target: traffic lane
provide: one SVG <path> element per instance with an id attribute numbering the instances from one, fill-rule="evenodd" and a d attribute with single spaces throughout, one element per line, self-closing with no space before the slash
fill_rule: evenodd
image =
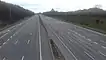
<path id="1" fill-rule="evenodd" d="M 106 37 L 92 32 L 84 29 L 82 28 L 77 27 L 73 30 L 79 33 L 79 34 L 83 34 L 82 35 L 95 41 L 99 41 L 102 40 L 106 42 L 105 39 L 106 41 Z M 96 37 L 98 38 L 93 38 Z M 75 26 L 74 25 L 74 27 L 75 27 Z"/>
<path id="2" fill-rule="evenodd" d="M 29 43 L 30 46 L 29 49 L 30 51 L 29 56 L 25 57 L 25 60 L 40 60 L 39 57 L 40 56 L 39 51 L 40 53 L 39 49 L 39 45 L 38 32 L 38 23 L 39 19 L 37 15 L 36 19 L 35 17 L 31 20 L 36 20 L 35 24 L 37 25 L 33 25 L 34 27 L 33 32 L 31 33 L 33 33 L 32 37 L 30 41 L 30 45 Z"/>
<path id="3" fill-rule="evenodd" d="M 57 29 L 57 30 L 61 31 L 62 29 L 59 28 L 59 29 Z M 58 25 L 56 25 L 56 28 Z M 62 26 L 63 27 L 63 26 Z M 59 29 L 60 29 L 60 30 Z M 103 54 L 102 55 L 103 55 Z"/>
<path id="4" fill-rule="evenodd" d="M 53 39 L 53 40 L 56 44 L 57 46 L 60 50 L 64 56 L 66 60 L 71 60 L 69 59 L 74 60 L 75 58 L 75 56 L 73 54 L 67 47 L 64 43 L 59 40 L 61 40 L 52 30 L 52 29 L 49 30 L 50 25 L 49 27 L 50 24 L 46 24 L 45 22 L 47 22 L 43 20 L 45 20 L 43 16 L 42 19 L 42 20 L 47 28 L 45 29 L 47 29 L 49 33 L 48 33 L 51 39 Z"/>
<path id="5" fill-rule="evenodd" d="M 79 45 L 75 44 L 77 43 L 72 41 L 73 40 L 70 41 L 67 37 L 63 36 L 62 37 L 61 36 L 62 40 L 67 46 L 70 50 L 71 51 L 72 51 L 74 55 L 75 55 L 77 60 L 86 60 L 84 59 L 88 60 L 92 60 L 92 58 L 95 59 L 93 57 L 91 58 L 83 52 L 85 51 L 86 53 L 86 50 L 82 49 Z M 97 59 L 99 60 L 98 57 Z"/>
<path id="6" fill-rule="evenodd" d="M 64 38 L 68 38 L 67 39 L 66 41 L 71 42 L 73 43 L 69 43 L 75 46 L 74 47 L 76 46 L 77 48 L 76 49 L 80 49 L 78 50 L 83 52 L 83 53 L 87 52 L 86 53 L 88 52 L 89 55 L 90 53 L 93 58 L 94 56 L 94 60 L 95 59 L 98 60 L 96 59 L 100 60 L 103 59 L 101 60 L 105 60 L 105 56 L 102 54 L 101 56 L 101 53 L 99 51 L 103 52 L 102 51 L 98 49 L 101 49 L 97 47 L 99 46 L 95 44 L 94 45 L 90 45 L 89 43 L 85 41 L 85 43 L 81 38 L 77 38 L 74 34 L 74 36 L 71 35 L 71 36 L 67 34 L 64 33 Z M 73 44 L 74 43 L 76 44 Z M 78 47 L 79 47 L 80 48 L 78 48 Z M 98 48 L 95 48 L 96 47 Z M 102 50 L 103 50 L 103 49 L 102 48 Z M 105 50 L 104 51 L 105 53 Z"/>
<path id="7" fill-rule="evenodd" d="M 24 24 L 25 20 L 24 23 L 22 20 L 22 22 L 15 24 L 15 25 L 8 28 L 0 32 L 0 36 L 6 33 L 9 33 L 10 31 L 15 29 L 19 26 L 23 24 Z"/>
<path id="8" fill-rule="evenodd" d="M 3 50 L 7 50 L 9 49 L 5 49 Z M 20 47 L 20 49 L 21 49 L 21 48 Z M 16 50 L 15 49 L 15 51 L 16 51 Z M 22 52 L 23 52 L 23 51 L 22 50 Z M 8 54 L 8 53 L 7 52 L 7 54 Z M 20 54 L 20 53 L 19 52 L 19 54 Z M 10 58 L 10 60 L 11 60 L 11 59 Z"/>
<path id="9" fill-rule="evenodd" d="M 30 20 L 35 16 L 33 16 L 31 17 L 26 20 L 24 19 L 23 21 L 19 22 L 16 24 L 13 25 L 15 26 L 12 26 L 2 31 L 2 33 L 9 32 L 9 30 L 11 30 L 15 28 L 16 28 L 24 23 L 25 23 L 29 20 Z"/>
<path id="10" fill-rule="evenodd" d="M 97 51 L 97 53 L 102 54 L 103 56 L 105 56 L 105 54 L 103 54 L 103 53 L 105 53 L 105 49 L 101 48 L 101 46 L 96 43 L 96 42 L 92 42 L 91 44 L 94 46 L 92 48 L 94 47 L 96 49 L 100 50 L 102 53 L 100 53 L 99 51 L 96 50 Z M 63 33 L 64 34 L 64 32 L 66 33 L 65 31 L 66 31 L 67 29 L 66 30 L 64 29 L 62 30 L 62 27 L 66 27 L 61 25 L 59 26 L 59 25 L 55 25 L 54 28 L 56 30 L 57 33 Z M 70 36 L 72 32 L 67 32 L 70 33 Z M 56 29 L 55 26 L 58 28 Z M 86 42 L 85 40 L 87 39 L 83 39 Z M 82 37 L 79 38 L 81 39 Z M 64 31 L 64 32 L 63 31 Z M 74 34 L 75 34 L 75 33 Z M 88 44 L 88 43 L 87 43 Z M 96 48 L 95 47 L 96 47 Z"/>
<path id="11" fill-rule="evenodd" d="M 72 52 L 71 52 L 63 42 L 61 42 L 61 39 L 54 33 L 50 27 L 51 26 L 47 26 L 46 24 L 46 26 L 48 33 L 50 39 L 52 39 L 60 50 L 63 55 L 65 59 L 66 60 L 71 60 L 69 59 L 74 60 L 76 59 Z"/>
<path id="12" fill-rule="evenodd" d="M 6 44 L 1 47 L 0 52 L 0 56 L 4 58 L 7 58 L 9 60 L 21 60 L 22 55 L 23 56 L 26 56 L 29 55 L 29 51 L 28 48 L 29 50 L 29 45 L 27 43 L 27 39 L 30 39 L 29 34 L 27 35 L 24 34 L 23 36 L 21 33 L 15 37 L 13 38 L 15 39 L 12 39 L 6 43 Z M 18 40 L 17 38 L 18 36 Z M 21 37 L 20 38 L 20 36 L 21 36 Z M 24 55 L 24 54 L 25 54 L 26 55 Z"/>
<path id="13" fill-rule="evenodd" d="M 27 24 L 29 24 L 26 28 L 25 30 L 27 30 L 27 32 L 22 31 L 24 32 L 22 33 L 26 33 L 29 32 L 29 36 L 30 35 L 33 37 L 31 39 L 27 39 L 27 43 L 28 45 L 29 45 L 28 52 L 29 50 L 28 54 L 24 54 L 24 59 L 27 60 L 39 60 L 39 51 L 38 38 L 38 20 L 39 20 L 38 16 L 36 16 L 31 20 L 33 21 L 29 21 L 31 22 Z M 31 43 L 28 44 L 28 41 Z M 28 27 L 29 27 L 29 28 L 28 29 Z M 30 32 L 31 32 L 31 33 L 30 34 Z"/>
<path id="14" fill-rule="evenodd" d="M 24 49 L 26 48 L 25 44 L 23 45 L 23 43 L 22 43 L 22 47 L 20 47 L 21 45 L 20 43 L 19 46 L 17 48 L 18 48 L 17 50 L 12 49 L 13 47 L 12 46 L 14 46 L 14 45 L 12 45 L 10 46 L 10 45 L 6 45 L 9 46 L 9 47 L 6 48 L 10 48 L 10 51 L 4 47 L 5 49 L 3 50 L 3 52 L 7 52 L 7 54 L 9 54 L 9 52 L 11 52 L 12 53 L 12 51 L 11 50 L 14 50 L 13 52 L 14 52 L 14 54 L 13 55 L 14 55 L 14 57 L 15 57 L 15 56 L 18 55 L 18 52 L 19 54 L 22 54 L 27 52 L 24 52 Z M 25 28 L 22 28 L 26 30 L 21 30 L 21 33 L 24 34 L 21 38 L 19 34 L 19 37 L 22 39 L 21 42 L 25 42 L 28 38 L 27 38 L 28 36 L 25 36 L 25 33 L 27 34 L 30 31 L 28 29 L 32 28 L 33 29 L 33 27 L 29 26 L 30 28 L 28 28 L 28 26 L 25 27 Z M 15 59 L 16 60 L 15 58 L 12 58 L 12 56 L 11 56 L 12 54 L 10 56 L 11 57 L 10 60 L 12 59 Z M 18 57 L 17 59 L 19 59 L 21 55 L 17 56 Z M 18 51 L 20 49 L 20 51 L 21 53 L 19 53 L 19 51 Z M 35 31 L 34 29 L 33 31 Z M 30 54 L 29 53 L 27 55 Z M 16 55 L 14 55 L 15 53 Z M 34 23 L 35 21 L 33 23 Z M 29 25 L 31 25 L 29 24 Z M 5 50 L 7 50 L 5 51 Z M 17 52 L 17 54 L 16 53 Z M 2 54 L 2 55 L 4 55 Z M 32 26 L 33 26 L 33 25 Z M 24 36 L 25 36 L 25 37 Z M 24 38 L 23 38 L 24 37 Z M 17 39 L 17 38 L 16 38 Z M 26 39 L 25 38 L 26 38 Z M 25 40 L 24 39 L 25 39 Z M 24 40 L 24 41 L 23 40 Z M 12 48 L 11 47 L 12 47 Z M 28 49 L 27 49 L 28 50 Z M 14 51 L 15 51 L 15 52 Z M 2 52 L 1 52 L 2 53 Z M 23 52 L 23 53 L 22 52 Z"/>
<path id="15" fill-rule="evenodd" d="M 0 35 L 0 37 L 4 35 L 5 33 L 6 35 L 6 32 L 4 33 L 1 32 Z"/>
<path id="16" fill-rule="evenodd" d="M 81 40 L 83 42 L 85 42 L 85 44 L 91 46 L 93 48 L 91 49 L 96 49 L 96 51 L 101 51 L 106 54 L 106 50 L 105 46 L 104 46 L 101 44 L 97 42 L 91 40 L 87 38 L 83 37 L 78 34 L 73 33 L 75 32 L 69 32 L 71 33 L 67 33 L 65 34 L 71 38 L 72 36 L 77 38 Z"/>
<path id="17" fill-rule="evenodd" d="M 95 41 L 97 41 L 102 44 L 103 43 L 104 45 L 106 42 L 105 39 L 106 41 L 106 37 L 92 32 L 93 31 L 89 31 L 86 29 L 81 28 L 72 24 L 67 23 L 63 22 L 63 24 L 60 20 L 60 22 L 57 20 L 49 17 L 43 16 L 42 16 L 45 21 L 46 19 L 46 23 L 48 23 L 54 26 L 54 27 L 60 25 L 62 25 L 62 27 L 63 28 L 56 27 L 62 30 L 62 28 L 64 29 L 70 29 L 75 31 L 83 36 L 84 36 Z M 64 28 L 63 25 L 66 25 Z M 66 28 L 67 27 L 69 28 Z M 67 31 L 66 30 L 66 32 L 67 32 Z M 95 37 L 96 37 L 96 38 L 95 39 Z M 104 42 L 105 42 L 105 43 L 104 43 Z"/>
<path id="18" fill-rule="evenodd" d="M 100 55 L 101 54 L 95 51 L 95 50 L 91 50 L 89 49 L 89 51 L 87 49 L 89 48 L 86 47 L 86 48 L 83 49 L 83 51 L 81 47 L 78 48 L 79 45 L 76 46 L 76 44 L 73 44 L 73 43 L 69 43 L 73 45 L 68 45 L 70 47 L 71 46 L 74 45 L 73 47 L 74 47 L 74 48 L 71 48 L 76 50 L 73 50 L 75 53 L 77 49 L 79 49 L 79 52 L 77 52 L 78 54 L 76 54 L 81 60 L 84 59 L 84 58 L 81 59 L 81 54 L 85 53 L 84 54 L 86 54 L 86 55 L 84 55 L 83 57 L 87 55 L 89 58 L 98 60 L 97 59 L 99 60 L 102 59 L 102 60 L 105 60 L 105 58 L 104 58 L 103 53 L 102 56 Z M 66 42 L 68 39 L 63 39 L 64 42 Z M 68 35 L 67 34 L 63 36 L 67 36 L 63 38 L 67 38 Z M 90 53 L 90 54 L 93 54 L 90 56 L 88 54 Z M 66 45 L 68 44 L 68 42 L 71 42 L 69 41 L 67 42 Z M 83 53 L 78 53 L 82 51 Z M 94 56 L 96 56 L 96 58 L 93 58 Z M 79 40 L 79 39 L 76 39 L 76 37 L 75 38 L 76 40 Z M 75 46 L 78 47 L 75 49 Z M 85 59 L 88 59 L 89 60 L 88 58 L 85 58 Z M 83 44 L 82 42 L 81 44 Z M 86 50 L 88 51 L 86 52 Z M 100 57 L 98 58 L 98 57 Z M 63 34 L 64 34 L 64 33 Z M 70 38 L 71 39 L 71 38 Z M 65 41 L 64 40 L 65 40 Z M 72 41 L 73 42 L 73 41 Z M 76 42 L 75 43 L 76 43 Z M 86 44 L 85 44 L 86 45 Z M 89 47 L 89 46 L 88 46 Z M 78 55 L 79 55 L 79 56 Z M 92 57 L 91 56 L 92 56 Z"/>
<path id="19" fill-rule="evenodd" d="M 94 53 L 97 53 L 103 56 L 106 56 L 106 51 L 105 50 L 106 48 L 104 46 L 100 45 L 95 42 L 89 42 L 88 39 L 87 38 L 83 38 L 80 36 L 77 40 L 79 39 L 87 43 L 85 45 L 88 44 L 86 45 L 92 44 L 90 46 L 92 47 L 89 47 L 95 51 L 98 51 Z M 64 29 L 64 32 L 61 30 L 63 29 L 59 29 L 65 26 L 60 25 L 60 26 L 58 25 L 55 27 L 59 26 L 59 28 L 55 29 L 57 28 L 54 28 L 56 32 L 57 33 L 61 33 L 59 34 L 63 33 L 63 34 L 66 33 Z M 70 33 L 70 37 L 72 33 L 72 32 L 67 32 Z M 77 35 L 76 36 L 79 34 L 73 33 Z M 65 35 L 68 36 L 68 34 Z M 50 26 L 50 25 L 49 24 L 49 26 Z M 67 29 L 66 28 L 66 30 L 67 30 Z M 76 38 L 76 37 L 75 36 L 75 38 Z M 82 42 L 82 44 L 83 44 L 83 43 Z M 88 42 L 87 42 L 87 41 L 88 41 Z"/>
<path id="20" fill-rule="evenodd" d="M 30 42 L 30 49 L 29 47 L 30 51 L 29 56 L 24 59 L 27 60 L 40 60 L 39 57 L 40 56 L 39 53 L 39 43 L 38 34 L 38 30 L 36 29 L 37 30 L 35 34 L 35 31 L 33 35 L 32 34 L 33 37 L 31 41 Z"/>
<path id="21" fill-rule="evenodd" d="M 27 24 L 29 24 L 27 23 L 31 20 L 26 20 L 21 23 L 16 25 L 16 26 L 18 26 L 13 29 L 8 31 L 10 32 L 6 33 L 0 37 L 1 41 L 2 42 L 0 43 L 5 42 L 9 39 L 10 39 L 17 34 L 19 29 L 22 28 Z M 35 15 L 35 17 L 36 17 L 36 16 Z M 32 17 L 31 16 L 31 18 L 32 18 Z"/>
<path id="22" fill-rule="evenodd" d="M 13 26 L 6 29 L 1 32 L 0 31 L 0 36 L 5 35 L 3 34 L 8 33 L 12 31 L 13 30 L 14 30 L 19 27 L 25 24 L 26 22 L 31 20 L 32 18 L 33 17 L 29 18 L 28 20 L 23 20 L 23 21 L 18 23 Z"/>
<path id="23" fill-rule="evenodd" d="M 86 32 L 92 33 L 96 35 L 104 36 L 104 34 L 101 34 L 97 32 L 75 25 L 74 24 L 66 23 L 65 21 L 64 23 L 69 24 L 69 25 L 72 25 L 74 28 L 78 28 L 78 29 L 86 30 Z M 51 17 L 45 16 L 43 14 L 42 17 L 43 17 L 49 21 L 53 20 L 52 21 L 59 21 L 59 19 L 55 19 Z M 49 19 L 49 20 L 48 19 Z M 61 21 L 61 20 L 60 21 Z"/>
<path id="24" fill-rule="evenodd" d="M 82 36 L 84 38 L 88 39 L 88 40 L 92 40 L 93 42 L 96 42 L 101 45 L 103 48 L 106 48 L 106 42 L 104 42 L 104 40 L 102 40 L 102 39 L 105 39 L 101 37 L 98 38 L 101 39 L 101 40 L 97 40 L 97 38 L 94 37 L 95 35 L 92 37 L 96 39 L 91 39 L 90 37 L 87 37 L 83 35 L 83 33 L 82 34 L 75 31 L 75 29 L 79 29 L 77 28 L 75 26 L 73 27 L 73 25 L 70 25 L 66 23 L 61 23 L 61 22 L 59 23 L 59 21 L 56 24 L 55 22 L 53 23 L 53 21 L 56 21 L 56 20 L 53 20 L 53 21 L 49 20 L 46 19 L 47 21 L 44 20 L 45 23 L 48 23 L 49 25 L 52 25 L 53 28 L 55 28 L 56 31 L 57 31 L 58 34 L 58 29 L 60 31 L 63 31 L 59 33 L 66 32 L 67 33 L 68 32 L 68 33 L 71 33 L 70 30 L 75 32 L 74 33 L 78 34 L 79 35 Z M 86 35 L 88 35 L 86 31 Z M 48 21 L 50 21 L 48 22 Z M 52 22 L 52 23 L 51 23 Z M 80 30 L 79 30 L 80 31 Z M 89 35 L 90 35 L 90 34 Z M 92 36 L 92 35 L 91 36 Z"/>
<path id="25" fill-rule="evenodd" d="M 55 31 L 56 29 L 57 34 L 60 30 L 61 32 L 59 33 L 64 33 L 62 32 L 70 34 L 73 33 L 81 37 L 82 38 L 86 39 L 88 41 L 89 40 L 90 42 L 90 40 L 95 43 L 95 41 L 98 45 L 99 44 L 105 48 L 106 46 L 106 42 L 105 42 L 102 40 L 91 39 L 89 36 L 89 38 L 77 32 L 68 26 L 66 25 L 68 24 L 53 24 L 55 25 L 51 24 L 53 25 L 49 24 L 50 25 L 54 28 Z M 95 38 L 95 37 L 94 36 L 94 38 Z"/>
<path id="26" fill-rule="evenodd" d="M 84 59 L 88 60 L 92 60 L 92 58 L 91 58 L 83 52 L 86 50 L 84 50 L 80 47 L 78 46 L 80 45 L 77 45 L 72 42 L 68 41 L 68 38 L 66 37 L 62 38 L 63 37 L 59 37 L 61 38 L 61 41 L 63 41 L 63 42 L 67 47 L 70 51 L 72 51 L 73 54 L 75 59 L 80 60 L 86 60 Z M 96 59 L 100 60 L 101 58 L 98 59 L 97 57 Z M 59 34 L 58 36 L 60 36 Z M 53 30 L 53 29 L 52 28 L 52 30 Z M 79 49 L 79 50 L 78 51 L 78 49 Z"/>
<path id="27" fill-rule="evenodd" d="M 82 36 L 83 37 L 88 39 L 91 39 L 93 42 L 96 42 L 104 46 L 106 46 L 106 37 L 98 34 L 94 34 L 93 32 L 90 32 L 91 31 L 85 30 L 83 28 L 79 28 L 74 26 L 70 24 L 68 29 L 68 28 L 66 30 L 69 29 L 70 30 L 74 31 L 76 33 Z M 70 33 L 69 31 L 68 31 Z M 97 37 L 95 38 L 95 37 Z M 65 24 L 64 24 L 65 25 Z M 67 25 L 68 26 L 68 25 Z M 71 27 L 71 28 L 70 28 Z M 73 28 L 72 27 L 73 27 Z M 67 32 L 67 31 L 66 32 Z"/>
<path id="28" fill-rule="evenodd" d="M 100 44 L 102 46 L 106 46 L 106 42 L 100 38 L 97 40 L 97 38 L 98 37 L 94 37 L 92 38 L 96 38 L 96 39 L 92 39 L 89 37 L 87 37 L 79 33 L 74 30 L 68 29 L 69 31 L 68 30 L 69 33 L 73 32 L 79 36 L 83 38 L 85 38 L 90 41 L 95 42 L 98 44 Z"/>
<path id="29" fill-rule="evenodd" d="M 41 40 L 42 41 L 39 40 L 40 43 L 41 41 L 41 49 L 42 59 L 45 60 L 53 60 L 53 57 L 51 49 L 50 44 L 49 38 L 45 29 L 41 24 L 40 27 L 40 32 L 39 30 L 40 34 L 41 38 L 40 36 Z"/>
<path id="30" fill-rule="evenodd" d="M 12 32 L 7 33 L 0 37 L 1 45 L 4 41 L 5 42 L 9 39 L 10 39 L 18 33 L 18 29 L 19 31 L 21 27 L 22 29 L 24 25 L 22 26 L 17 28 L 13 30 L 10 31 Z"/>
<path id="31" fill-rule="evenodd" d="M 25 22 L 21 22 L 23 23 L 18 24 L 15 26 L 8 28 L 10 29 L 5 29 L 9 32 L 5 32 L 5 34 L 3 34 L 0 38 L 0 39 L 9 34 L 13 33 L 18 30 L 18 29 L 24 25 L 25 25 Z M 4 33 L 4 32 L 5 31 L 1 32 L 2 33 Z M 14 27 L 14 28 L 13 29 L 13 27 Z M 4 38 L 4 40 L 5 40 L 5 39 Z"/>

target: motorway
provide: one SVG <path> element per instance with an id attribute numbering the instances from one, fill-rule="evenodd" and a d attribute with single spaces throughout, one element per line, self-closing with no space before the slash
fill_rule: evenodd
<path id="1" fill-rule="evenodd" d="M 63 56 L 64 56 L 65 60 L 106 60 L 106 36 L 103 34 L 87 29 L 83 28 L 79 26 L 74 25 L 74 24 L 63 22 L 59 20 L 42 15 L 36 15 L 29 18 L 29 19 L 17 24 L 12 27 L 8 28 L 10 29 L 3 30 L 7 32 L 1 35 L 0 36 L 0 42 L 3 44 L 0 44 L 0 60 L 55 60 L 50 44 L 49 39 L 52 39 L 59 49 Z"/>
<path id="2" fill-rule="evenodd" d="M 40 23 L 39 21 L 39 17 L 40 16 L 36 15 L 32 17 L 27 20 L 24 21 L 19 24 L 15 25 L 13 28 L 9 28 L 9 30 L 5 30 L 5 31 L 9 31 L 0 37 L 0 41 L 4 42 L 3 43 L 2 45 L 1 43 L 0 50 L 0 60 L 51 60 L 53 59 L 52 54 L 52 53 L 48 39 L 48 38 L 47 34 L 44 28 Z"/>
<path id="3" fill-rule="evenodd" d="M 48 31 L 48 34 L 58 47 L 65 58 L 67 60 L 106 60 L 106 35 L 100 33 L 87 29 L 77 26 L 73 24 L 68 23 L 60 21 L 61 20 L 57 20 L 53 18 L 52 18 L 42 15 L 41 14 L 41 18 L 45 26 Z"/>

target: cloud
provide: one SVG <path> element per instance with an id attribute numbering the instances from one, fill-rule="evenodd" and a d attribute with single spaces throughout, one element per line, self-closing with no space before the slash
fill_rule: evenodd
<path id="1" fill-rule="evenodd" d="M 46 11 L 48 11 L 52 9 L 53 7 L 55 10 L 62 11 L 72 11 L 80 9 L 82 9 L 87 8 L 85 9 L 90 8 L 97 4 L 101 4 L 103 7 L 101 8 L 106 9 L 106 7 L 105 0 L 2 0 L 4 1 L 8 1 L 6 2 L 17 4 L 23 7 L 31 10 L 36 12 L 40 12 L 41 10 L 41 12 Z"/>

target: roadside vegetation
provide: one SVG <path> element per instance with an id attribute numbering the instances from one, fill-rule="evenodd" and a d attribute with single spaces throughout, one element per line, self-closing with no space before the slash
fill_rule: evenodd
<path id="1" fill-rule="evenodd" d="M 52 8 L 52 10 L 48 12 L 44 12 L 43 14 L 57 19 L 67 22 L 70 22 L 81 26 L 84 27 L 95 30 L 99 32 L 106 33 L 106 11 L 103 10 L 99 8 L 95 7 L 93 8 L 87 9 L 75 11 L 73 12 L 60 12 L 54 11 Z"/>
<path id="2" fill-rule="evenodd" d="M 14 4 L 8 3 L 1 1 L 0 2 L 0 30 L 4 27 L 8 26 L 9 25 L 14 24 L 14 23 L 24 19 L 25 17 L 29 17 L 35 14 L 33 13 L 35 12 L 30 11 L 26 9 L 24 9 L 24 8 Z"/>

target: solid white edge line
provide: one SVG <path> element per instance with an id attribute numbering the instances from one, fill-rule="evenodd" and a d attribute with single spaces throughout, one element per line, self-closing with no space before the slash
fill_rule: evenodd
<path id="1" fill-rule="evenodd" d="M 93 57 L 86 52 L 84 51 L 85 54 L 89 56 L 92 60 L 95 60 Z"/>
<path id="2" fill-rule="evenodd" d="M 41 44 L 41 40 L 40 29 L 40 22 L 39 20 L 38 25 L 39 29 L 38 27 L 39 31 L 38 29 L 39 33 L 39 41 L 40 53 L 40 60 L 42 60 L 42 53 L 41 49 L 42 51 Z"/>
<path id="3" fill-rule="evenodd" d="M 0 37 L 0 39 L 7 35 L 9 33 L 5 33 L 4 35 Z"/>
<path id="4" fill-rule="evenodd" d="M 68 49 L 68 48 L 61 40 L 57 35 L 55 32 L 53 32 L 60 41 L 65 47 L 72 55 L 75 59 L 76 60 L 78 60 L 75 56 L 71 51 L 71 50 Z"/>
<path id="5" fill-rule="evenodd" d="M 99 32 L 91 30 L 92 29 L 89 29 L 76 25 L 72 23 L 74 26 L 81 28 L 94 33 L 104 36 L 106 36 L 106 34 L 103 34 Z"/>

